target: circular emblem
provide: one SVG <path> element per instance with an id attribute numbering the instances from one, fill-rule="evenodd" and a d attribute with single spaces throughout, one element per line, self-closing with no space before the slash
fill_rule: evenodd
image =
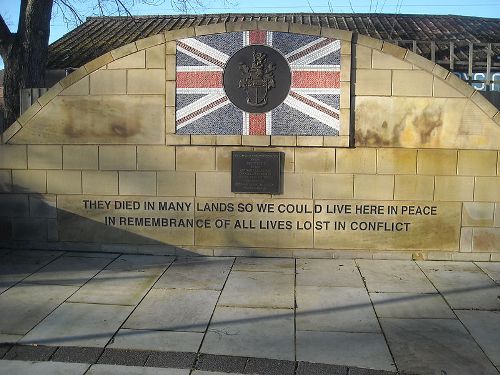
<path id="1" fill-rule="evenodd" d="M 251 45 L 243 48 L 236 52 L 227 62 L 224 70 L 223 79 L 224 89 L 230 101 L 239 108 L 247 112 L 254 113 L 263 113 L 272 110 L 284 101 L 288 94 L 291 82 L 291 75 L 290 68 L 286 60 L 280 52 L 268 46 L 262 45 Z"/>

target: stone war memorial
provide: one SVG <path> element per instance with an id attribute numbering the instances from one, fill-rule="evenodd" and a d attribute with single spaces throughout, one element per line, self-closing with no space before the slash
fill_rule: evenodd
<path id="1" fill-rule="evenodd" d="M 291 17 L 247 17 L 199 17 L 180 21 L 147 35 L 138 33 L 113 49 L 99 44 L 91 47 L 100 54 L 87 61 L 40 96 L 2 135 L 0 150 L 0 247 L 16 249 L 20 248 L 160 254 L 296 257 L 361 257 L 500 261 L 500 114 L 498 108 L 455 74 L 410 49 L 342 27 Z"/>

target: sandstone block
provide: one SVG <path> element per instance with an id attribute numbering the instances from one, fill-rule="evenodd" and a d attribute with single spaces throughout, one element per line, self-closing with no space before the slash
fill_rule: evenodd
<path id="1" fill-rule="evenodd" d="M 263 21 L 258 21 L 257 24 L 259 30 L 273 31 L 282 32 L 288 32 L 289 30 L 289 23 L 283 22 Z"/>
<path id="2" fill-rule="evenodd" d="M 12 192 L 12 175 L 11 170 L 0 170 L 0 193 Z"/>
<path id="3" fill-rule="evenodd" d="M 378 70 L 358 69 L 356 75 L 355 87 L 355 91 L 356 95 L 364 95 L 371 96 L 369 95 L 380 96 L 391 96 L 391 70 Z"/>
<path id="4" fill-rule="evenodd" d="M 354 199 L 361 199 L 388 200 L 393 199 L 394 189 L 394 176 L 390 175 L 354 175 Z"/>
<path id="5" fill-rule="evenodd" d="M 295 169 L 296 173 L 331 173 L 335 172 L 335 149 L 311 148 L 295 148 Z"/>
<path id="6" fill-rule="evenodd" d="M 409 149 L 387 148 L 377 150 L 377 173 L 382 174 L 416 174 L 416 165 L 417 151 Z"/>
<path id="7" fill-rule="evenodd" d="M 328 175 L 315 175 L 313 181 L 313 199 L 352 199 L 354 191 L 354 179 L 352 174 L 330 174 Z"/>
<path id="8" fill-rule="evenodd" d="M 301 174 L 285 173 L 284 176 L 283 194 L 277 197 L 284 198 L 312 199 L 312 174 Z"/>
<path id="9" fill-rule="evenodd" d="M 189 145 L 191 136 L 189 135 L 188 135 L 187 135 L 167 134 L 165 138 L 166 138 L 166 145 Z"/>
<path id="10" fill-rule="evenodd" d="M 168 80 L 175 80 L 176 78 L 176 56 L 174 55 L 166 55 L 165 58 L 165 70 L 166 68 L 165 75 L 165 79 Z"/>
<path id="11" fill-rule="evenodd" d="M 90 145 L 63 145 L 63 169 L 93 170 L 98 170 L 98 146 Z"/>
<path id="12" fill-rule="evenodd" d="M 500 176 L 498 177 L 475 177 L 474 201 L 500 202 Z"/>
<path id="13" fill-rule="evenodd" d="M 72 85 L 63 90 L 59 95 L 64 96 L 71 96 L 76 95 L 74 96 L 89 95 L 90 93 L 90 77 L 88 76 L 83 77 L 83 78 L 76 82 Z"/>
<path id="14" fill-rule="evenodd" d="M 127 84 L 127 94 L 165 94 L 165 70 L 161 69 L 133 69 L 128 71 Z"/>
<path id="15" fill-rule="evenodd" d="M 28 150 L 28 169 L 62 169 L 62 146 L 56 145 L 28 145 L 27 152 Z"/>
<path id="16" fill-rule="evenodd" d="M 176 85 L 175 81 L 166 81 L 165 84 L 165 105 L 168 106 L 175 106 L 176 94 L 175 96 Z"/>
<path id="17" fill-rule="evenodd" d="M 8 145 L 4 144 L 0 146 L 0 169 L 27 169 L 27 147 L 23 145 Z"/>
<path id="18" fill-rule="evenodd" d="M 319 36 L 321 33 L 321 27 L 316 25 L 309 25 L 298 23 L 292 23 L 291 22 L 289 31 L 292 33 L 311 35 L 315 35 Z"/>
<path id="19" fill-rule="evenodd" d="M 270 144 L 270 136 L 256 135 L 249 135 L 247 136 L 243 136 L 242 139 L 242 145 L 251 146 L 269 146 Z"/>
<path id="20" fill-rule="evenodd" d="M 118 172 L 114 171 L 82 171 L 82 182 L 83 194 L 104 195 L 118 195 Z"/>
<path id="21" fill-rule="evenodd" d="M 165 32 L 165 39 L 167 42 L 170 41 L 174 41 L 178 39 L 187 38 L 195 36 L 195 31 L 194 27 L 187 27 L 189 28 L 184 28 L 172 30 Z"/>
<path id="22" fill-rule="evenodd" d="M 495 205 L 494 203 L 478 202 L 464 202 L 462 210 L 462 226 L 469 226 L 478 227 L 487 226 L 485 227 L 493 226 L 494 222 L 494 213 Z"/>
<path id="23" fill-rule="evenodd" d="M 434 176 L 407 175 L 395 175 L 395 187 L 394 200 L 423 200 L 432 201 L 434 192 Z"/>
<path id="24" fill-rule="evenodd" d="M 161 69 L 165 69 L 165 44 L 161 44 L 156 46 L 152 47 L 146 49 L 146 68 L 150 69 L 152 68 Z M 163 34 L 160 34 L 162 37 L 163 38 Z"/>
<path id="25" fill-rule="evenodd" d="M 8 195 L 0 195 L 0 207 L 2 208 L 0 211 L 0 217 L 25 217 L 29 216 L 29 204 L 28 195 L 24 194 L 10 194 Z"/>
<path id="26" fill-rule="evenodd" d="M 48 218 L 57 218 L 56 195 L 29 195 L 30 215 L 31 217 Z"/>
<path id="27" fill-rule="evenodd" d="M 175 115 L 175 107 L 169 106 L 170 107 L 165 107 L 165 125 L 166 129 L 165 130 L 166 134 L 175 134 L 176 130 Z"/>
<path id="28" fill-rule="evenodd" d="M 433 90 L 433 75 L 425 71 L 415 70 L 407 70 L 397 71 L 397 70 L 393 72 L 392 91 L 393 96 L 422 96 L 427 97 L 432 96 Z"/>
<path id="29" fill-rule="evenodd" d="M 113 56 L 109 52 L 104 54 L 85 64 L 84 66 L 87 72 L 89 73 L 93 72 L 98 69 L 113 61 Z"/>
<path id="30" fill-rule="evenodd" d="M 241 145 L 242 139 L 240 135 L 220 135 L 216 137 L 216 144 L 219 145 Z"/>
<path id="31" fill-rule="evenodd" d="M 136 170 L 136 146 L 120 146 L 99 146 L 99 170 Z"/>
<path id="32" fill-rule="evenodd" d="M 418 150 L 417 159 L 417 174 L 440 175 L 456 175 L 457 159 L 457 151 L 451 150 L 436 150 L 431 149 L 427 150 Z"/>
<path id="33" fill-rule="evenodd" d="M 312 147 L 316 146 L 319 147 L 323 146 L 323 136 L 296 136 L 297 146 L 301 146 Z"/>
<path id="34" fill-rule="evenodd" d="M 500 252 L 500 248 L 498 245 L 500 242 L 500 228 L 473 228 L 472 247 L 472 251 L 483 252 Z"/>
<path id="35" fill-rule="evenodd" d="M 460 241 L 460 252 L 465 252 L 465 253 L 473 251 L 472 250 L 472 242 L 473 228 L 463 227 L 461 228 Z"/>
<path id="36" fill-rule="evenodd" d="M 196 196 L 203 197 L 231 197 L 235 195 L 231 191 L 231 172 L 196 172 Z"/>
<path id="37" fill-rule="evenodd" d="M 157 34 L 146 38 L 140 39 L 135 42 L 138 50 L 146 49 L 155 46 L 160 45 L 165 43 L 165 38 L 164 34 Z"/>
<path id="38" fill-rule="evenodd" d="M 433 96 L 435 97 L 439 97 L 458 98 L 463 97 L 463 94 L 448 84 L 444 81 L 440 79 L 435 78 L 433 84 Z"/>
<path id="39" fill-rule="evenodd" d="M 108 69 L 141 69 L 145 68 L 145 50 L 142 50 L 114 60 L 112 63 L 108 64 Z M 113 54 L 113 50 L 111 53 Z"/>
<path id="40" fill-rule="evenodd" d="M 412 69 L 412 65 L 402 60 L 384 52 L 376 50 L 373 50 L 372 57 L 372 69 L 387 69 L 398 70 L 403 69 L 410 70 Z M 364 47 L 359 47 L 362 48 Z"/>
<path id="41" fill-rule="evenodd" d="M 217 171 L 231 171 L 232 155 L 232 151 L 252 151 L 252 148 L 248 147 L 216 147 L 216 167 Z"/>
<path id="42" fill-rule="evenodd" d="M 355 50 L 355 60 L 356 68 L 359 69 L 371 69 L 372 65 L 372 51 L 374 51 L 370 48 L 359 45 L 356 45 Z"/>
<path id="43" fill-rule="evenodd" d="M 474 177 L 456 176 L 435 176 L 435 185 L 434 200 L 439 201 L 473 201 L 474 183 Z"/>
<path id="44" fill-rule="evenodd" d="M 458 161 L 457 172 L 459 175 L 482 176 L 496 176 L 497 155 L 497 151 L 468 150 L 459 150 L 458 155 Z"/>
<path id="45" fill-rule="evenodd" d="M 175 172 L 158 172 L 157 176 L 158 196 L 195 196 L 195 172 L 183 172 L 177 171 Z"/>
<path id="46" fill-rule="evenodd" d="M 119 191 L 120 195 L 145 195 L 156 196 L 156 172 L 139 172 L 119 171 Z"/>
<path id="47" fill-rule="evenodd" d="M 176 147 L 176 170 L 193 171 L 206 171 L 215 170 L 215 147 L 198 146 L 186 147 L 178 146 L 180 147 Z"/>
<path id="48" fill-rule="evenodd" d="M 383 41 L 379 39 L 377 39 L 367 36 L 360 34 L 357 39 L 357 44 L 362 46 L 369 47 L 369 48 L 381 50 L 382 49 Z"/>
<path id="49" fill-rule="evenodd" d="M 385 41 L 383 42 L 382 51 L 385 53 L 393 56 L 399 59 L 403 59 L 406 55 L 407 51 L 406 49 Z"/>
<path id="50" fill-rule="evenodd" d="M 227 22 L 226 25 L 226 31 L 229 32 L 245 31 L 250 30 L 257 30 L 257 25 L 258 21 L 253 20 L 255 21 L 247 21 L 231 22 Z"/>
<path id="51" fill-rule="evenodd" d="M 100 70 L 93 72 L 90 76 L 90 94 L 94 95 L 125 94 L 126 92 L 127 77 L 126 76 L 126 70 L 121 69 L 119 70 Z"/>
<path id="52" fill-rule="evenodd" d="M 216 141 L 217 137 L 216 135 L 193 135 L 195 134 L 191 135 L 191 144 L 194 145 L 206 145 L 211 146 L 216 145 Z"/>
<path id="53" fill-rule="evenodd" d="M 81 171 L 74 171 L 66 170 L 56 171 L 49 170 L 47 173 L 47 192 L 54 194 L 82 194 L 82 186 Z"/>
<path id="54" fill-rule="evenodd" d="M 31 120 L 35 114 L 39 112 L 42 107 L 38 102 L 34 102 L 17 120 L 17 122 L 23 126 L 27 124 L 29 120 Z"/>
<path id="55" fill-rule="evenodd" d="M 46 170 L 13 170 L 12 173 L 13 185 L 13 189 L 15 192 L 32 193 L 47 193 Z"/>
<path id="56" fill-rule="evenodd" d="M 336 149 L 336 173 L 376 173 L 376 149 L 366 148 L 358 148 L 354 149 Z"/>
<path id="57" fill-rule="evenodd" d="M 175 170 L 175 148 L 166 146 L 137 146 L 137 170 Z"/>

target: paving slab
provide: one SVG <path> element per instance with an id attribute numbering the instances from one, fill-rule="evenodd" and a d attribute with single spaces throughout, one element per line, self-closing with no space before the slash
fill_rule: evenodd
<path id="1" fill-rule="evenodd" d="M 42 268 L 25 279 L 24 282 L 29 283 L 79 286 L 83 285 L 105 267 L 111 260 L 107 258 L 94 258 L 70 256 L 72 257 L 62 256 Z"/>
<path id="2" fill-rule="evenodd" d="M 496 370 L 488 359 L 463 326 L 458 320 L 444 319 L 404 319 L 382 318 L 380 321 L 399 370 L 414 373 L 425 375 L 431 374 L 440 375 L 444 373 L 456 375 L 468 375 L 472 374 L 491 375 L 498 375 Z"/>
<path id="3" fill-rule="evenodd" d="M 362 275 L 365 280 L 367 288 L 369 292 L 402 292 L 425 293 L 436 293 L 435 289 L 419 268 L 415 262 L 411 261 L 389 260 L 356 260 Z"/>
<path id="4" fill-rule="evenodd" d="M 205 337 L 201 350 L 204 353 L 254 357 L 275 359 L 294 360 L 294 320 L 293 311 L 282 309 L 217 307 Z"/>
<path id="5" fill-rule="evenodd" d="M 107 305 L 72 303 L 64 303 L 53 312 L 24 337 L 19 342 L 26 343 L 66 346 L 104 347 L 128 316 L 133 308 L 129 306 Z"/>
<path id="6" fill-rule="evenodd" d="M 240 257 L 237 258 L 233 267 L 233 271 L 239 271 L 262 272 L 279 272 L 289 274 L 295 274 L 295 263 L 294 259 L 276 258 L 258 258 Z"/>
<path id="7" fill-rule="evenodd" d="M 296 291 L 297 308 L 296 311 L 296 329 L 303 331 L 332 331 L 355 332 L 380 332 L 380 328 L 367 291 L 363 288 L 337 287 L 297 286 Z"/>
<path id="8" fill-rule="evenodd" d="M 86 374 L 87 375 L 189 375 L 189 370 L 183 369 L 150 368 L 146 367 L 133 366 L 111 365 L 97 364 L 92 366 Z"/>
<path id="9" fill-rule="evenodd" d="M 152 289 L 125 323 L 124 328 L 198 332 L 205 332 L 219 295 L 219 291 L 205 290 L 171 289 Z"/>
<path id="10" fill-rule="evenodd" d="M 373 369 L 388 370 L 395 370 L 391 355 L 382 334 L 376 333 L 359 333 L 331 332 L 297 331 L 296 337 L 297 355 L 297 360 L 349 366 L 354 366 Z"/>
<path id="11" fill-rule="evenodd" d="M 472 262 L 451 262 L 443 261 L 441 262 L 418 262 L 419 265 L 438 290 L 453 309 L 500 310 L 500 286 L 496 285 L 494 281 Z"/>
<path id="12" fill-rule="evenodd" d="M 475 311 L 457 310 L 456 313 L 458 317 L 481 347 L 495 366 L 500 366 L 500 311 Z"/>
<path id="13" fill-rule="evenodd" d="M 58 252 L 28 252 L 30 253 L 23 252 L 18 254 L 13 252 L 0 257 L 0 293 L 1 293 L 43 267 L 62 254 Z"/>
<path id="14" fill-rule="evenodd" d="M 241 374 L 233 373 L 221 372 L 217 372 L 198 370 L 194 370 L 196 371 L 191 372 L 191 375 L 239 375 Z"/>
<path id="15" fill-rule="evenodd" d="M 364 288 L 364 284 L 358 269 L 354 260 L 315 259 L 297 259 L 297 269 L 296 284 L 302 286 L 321 286 L 344 287 L 353 287 Z"/>
<path id="16" fill-rule="evenodd" d="M 120 257 L 121 254 L 116 253 L 102 252 L 93 252 L 73 251 L 69 251 L 64 254 L 64 256 L 89 257 L 100 258 L 102 258 L 116 259 L 116 258 Z"/>
<path id="17" fill-rule="evenodd" d="M 158 288 L 173 288 L 196 289 L 221 290 L 234 262 L 234 258 L 217 257 L 215 258 L 199 257 L 201 258 L 189 258 L 177 259 L 162 276 L 153 287 Z"/>
<path id="18" fill-rule="evenodd" d="M 122 256 L 115 260 L 73 295 L 70 300 L 72 302 L 129 305 L 136 305 L 150 289 L 159 277 L 172 262 L 175 258 L 159 256 L 126 255 Z"/>
<path id="19" fill-rule="evenodd" d="M 500 284 L 500 262 L 476 262 L 475 264 L 480 268 L 492 279 L 498 284 Z"/>
<path id="20" fill-rule="evenodd" d="M 108 347 L 115 348 L 129 349 L 148 350 L 187 352 L 197 352 L 201 344 L 204 334 L 197 332 L 177 332 L 169 331 L 120 329 L 113 339 L 111 343 Z"/>
<path id="21" fill-rule="evenodd" d="M 280 272 L 260 272 L 232 271 L 229 276 L 219 302 L 219 306 L 246 307 L 262 307 L 285 308 L 294 308 L 294 275 Z"/>
<path id="22" fill-rule="evenodd" d="M 24 335 L 29 331 L 72 294 L 78 289 L 74 286 L 42 285 L 26 284 L 20 283 L 0 295 L 0 310 L 2 314 L 0 321 L 0 332 L 3 333 Z"/>
<path id="23" fill-rule="evenodd" d="M 397 318 L 444 318 L 455 319 L 454 314 L 441 295 L 437 294 L 407 293 L 369 293 L 378 317 Z"/>
<path id="24" fill-rule="evenodd" d="M 51 362 L 33 362 L 27 361 L 5 360 L 0 361 L 0 374 L 5 375 L 31 375 L 35 374 L 40 375 L 83 375 L 90 366 L 86 364 Z"/>

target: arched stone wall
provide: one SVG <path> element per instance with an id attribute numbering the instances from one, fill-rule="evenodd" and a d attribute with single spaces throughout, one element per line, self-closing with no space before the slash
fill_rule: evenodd
<path id="1" fill-rule="evenodd" d="M 112 51 L 84 65 L 54 86 L 3 133 L 0 150 L 0 204 L 4 207 L 0 225 L 0 245 L 4 246 L 170 253 L 330 257 L 335 256 L 363 257 L 498 260 L 500 255 L 500 178 L 499 174 L 500 114 L 482 95 L 441 67 L 409 51 L 382 41 L 340 30 L 293 24 L 266 22 L 240 22 L 181 29 L 143 39 Z M 339 137 L 301 136 L 175 135 L 175 41 L 182 38 L 219 33 L 256 29 L 322 36 L 341 40 L 341 133 Z M 195 205 L 209 203 L 289 204 L 311 206 L 322 204 L 322 212 L 284 216 L 273 213 L 246 215 L 247 221 L 263 217 L 268 221 L 316 222 L 355 222 L 387 223 L 371 231 L 334 229 L 282 230 L 215 231 L 208 228 L 157 228 L 107 225 L 106 216 L 126 214 L 119 209 L 84 208 L 84 200 L 95 202 L 137 201 L 141 206 L 140 214 L 132 208 L 126 213 L 132 217 L 149 217 L 142 208 L 145 202 L 175 201 L 187 209 L 172 213 L 176 220 L 193 217 L 212 221 L 221 215 L 237 221 L 237 214 L 195 211 Z M 284 194 L 275 196 L 231 193 L 230 154 L 234 150 L 281 151 L 285 153 Z M 436 215 L 401 214 L 414 207 L 435 207 Z M 334 205 L 361 211 L 330 216 L 325 212 Z M 386 229 L 395 222 L 410 222 L 407 233 Z M 384 213 L 362 213 L 364 207 L 371 211 L 383 206 Z M 389 205 L 399 213 L 388 213 Z"/>

